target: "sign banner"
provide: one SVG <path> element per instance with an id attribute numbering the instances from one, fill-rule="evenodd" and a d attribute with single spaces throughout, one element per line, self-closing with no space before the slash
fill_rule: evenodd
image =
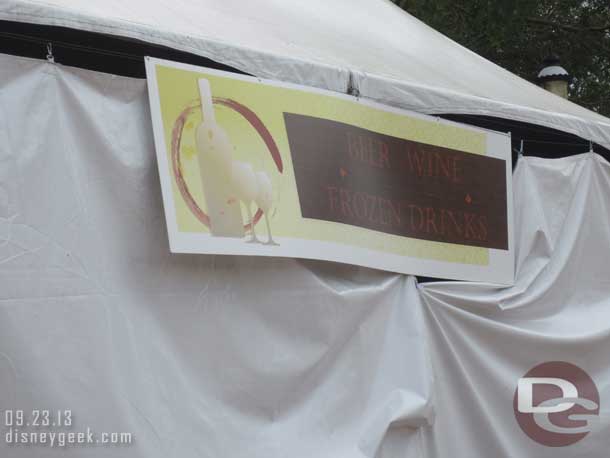
<path id="1" fill-rule="evenodd" d="M 510 137 L 504 135 L 402 110 L 337 93 L 149 58 L 146 65 L 154 133 L 171 252 L 300 257 L 348 263 L 397 272 L 445 278 L 511 284 L 513 280 L 512 205 Z"/>

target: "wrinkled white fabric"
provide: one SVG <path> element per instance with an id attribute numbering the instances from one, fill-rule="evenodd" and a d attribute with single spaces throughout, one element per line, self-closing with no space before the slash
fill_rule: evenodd
<path id="1" fill-rule="evenodd" d="M 0 19 L 37 24 L 61 26 L 136 39 L 201 55 L 257 76 L 345 92 L 351 79 L 365 97 L 423 113 L 459 113 L 487 115 L 539 124 L 572 133 L 610 148 L 610 120 L 554 95 L 524 80 L 475 54 L 427 26 L 386 0 L 247 0 L 113 0 L 95 1 L 73 0 L 4 0 L 0 5 Z"/>
<path id="2" fill-rule="evenodd" d="M 72 409 L 76 430 L 133 432 L 134 444 L 128 447 L 72 447 L 61 455 L 82 458 L 121 457 L 287 457 L 377 458 L 604 457 L 610 423 L 610 268 L 610 165 L 594 153 L 557 160 L 522 158 L 514 174 L 517 275 L 514 288 L 498 288 L 484 284 L 449 282 L 417 286 L 413 278 L 331 263 L 268 258 L 179 255 L 169 253 L 153 145 L 145 82 L 0 54 L 0 409 Z M 518 378 L 538 363 L 554 360 L 568 361 L 585 369 L 595 381 L 601 396 L 601 429 L 571 447 L 550 449 L 534 443 L 517 427 L 511 403 Z M 1 458 L 45 458 L 58 453 L 45 447 L 6 446 L 0 436 Z"/>
<path id="3" fill-rule="evenodd" d="M 169 254 L 145 81 L 74 69 L 0 54 L 0 409 L 72 409 L 77 431 L 88 427 L 97 432 L 132 432 L 136 443 L 129 447 L 72 447 L 64 456 L 83 457 L 304 457 L 355 457 L 394 456 L 392 446 L 409 458 L 421 457 L 421 426 L 432 422 L 430 366 L 426 356 L 417 291 L 412 278 L 343 265 L 282 259 Z M 48 448 L 6 445 L 1 435 L 0 457 L 55 457 Z"/>
<path id="4" fill-rule="evenodd" d="M 433 428 L 426 428 L 426 450 L 429 457 L 478 457 L 594 458 L 606 456 L 610 429 L 610 282 L 610 164 L 594 153 L 554 160 L 527 157 L 519 162 L 514 177 L 517 238 L 516 285 L 511 288 L 502 289 L 459 282 L 428 284 L 421 287 L 434 371 L 436 377 L 435 404 L 438 414 Z M 601 397 L 600 425 L 583 440 L 569 447 L 557 448 L 541 446 L 524 435 L 515 420 L 512 403 L 518 379 L 535 366 L 548 361 L 565 361 L 582 368 L 594 379 Z"/>

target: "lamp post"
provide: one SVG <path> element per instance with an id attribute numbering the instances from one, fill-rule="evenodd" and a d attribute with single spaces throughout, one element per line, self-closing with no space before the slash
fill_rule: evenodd
<path id="1" fill-rule="evenodd" d="M 538 84 L 546 90 L 565 99 L 568 99 L 568 87 L 572 77 L 569 74 L 560 64 L 560 59 L 555 55 L 551 55 L 542 62 L 544 66 L 538 75 L 537 80 Z"/>

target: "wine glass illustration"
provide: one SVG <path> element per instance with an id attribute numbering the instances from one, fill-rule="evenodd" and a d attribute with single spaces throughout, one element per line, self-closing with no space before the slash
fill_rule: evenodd
<path id="1" fill-rule="evenodd" d="M 258 187 L 258 192 L 255 201 L 256 205 L 263 211 L 267 229 L 268 237 L 268 241 L 263 244 L 268 245 L 273 245 L 277 246 L 278 244 L 273 240 L 270 225 L 268 214 L 271 208 L 273 202 L 272 191 L 272 184 L 266 172 L 256 172 L 256 179 Z"/>
<path id="2" fill-rule="evenodd" d="M 255 224 L 252 216 L 251 207 L 252 202 L 256 199 L 258 192 L 258 185 L 255 173 L 250 163 L 248 163 L 237 161 L 233 161 L 232 166 L 232 188 L 237 198 L 243 202 L 246 208 L 248 219 L 250 223 L 251 233 L 251 238 L 246 242 L 251 243 L 260 243 L 255 232 Z"/>

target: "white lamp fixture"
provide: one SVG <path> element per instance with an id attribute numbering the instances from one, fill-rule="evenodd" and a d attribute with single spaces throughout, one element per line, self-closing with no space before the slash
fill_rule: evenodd
<path id="1" fill-rule="evenodd" d="M 568 87 L 572 77 L 569 74 L 560 64 L 560 59 L 555 55 L 551 55 L 542 62 L 544 66 L 538 75 L 537 80 L 538 84 L 546 90 L 555 94 L 565 99 L 568 99 Z"/>

